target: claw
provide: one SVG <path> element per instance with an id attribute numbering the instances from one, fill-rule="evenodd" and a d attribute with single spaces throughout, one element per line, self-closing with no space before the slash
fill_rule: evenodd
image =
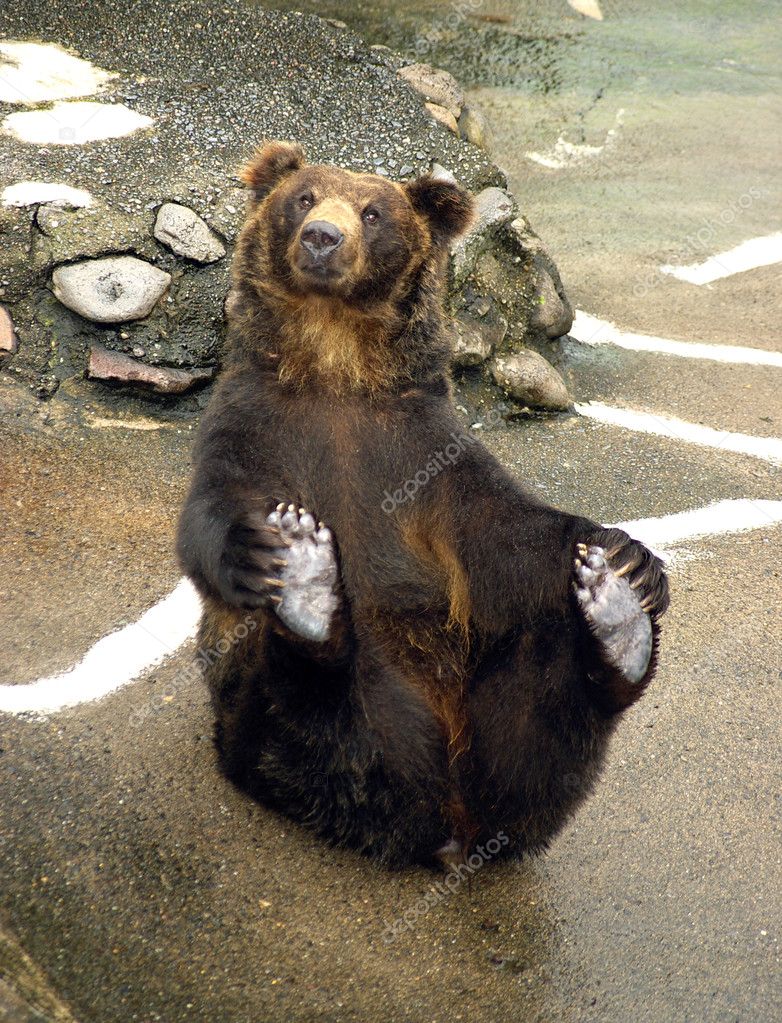
<path id="1" fill-rule="evenodd" d="M 618 578 L 620 578 L 632 571 L 635 566 L 629 562 L 618 569 L 613 569 L 614 575 Z"/>
<path id="2" fill-rule="evenodd" d="M 266 585 L 280 587 L 278 588 L 283 588 L 286 584 L 281 580 L 277 579 L 268 577 L 264 577 L 263 581 Z"/>

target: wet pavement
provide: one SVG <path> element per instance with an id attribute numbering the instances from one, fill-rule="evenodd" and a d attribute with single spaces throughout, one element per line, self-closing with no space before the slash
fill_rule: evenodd
<path id="1" fill-rule="evenodd" d="M 454 893 L 430 895 L 438 877 L 420 869 L 393 874 L 323 843 L 233 791 L 215 772 L 206 694 L 183 679 L 192 643 L 116 694 L 37 721 L 0 714 L 0 917 L 80 1023 L 343 1021 L 414 1023 L 464 1021 L 772 1023 L 780 1005 L 780 675 L 782 526 L 770 522 L 752 531 L 694 538 L 676 547 L 659 674 L 648 694 L 619 727 L 601 786 L 545 857 L 519 865 L 489 863 Z M 603 23 L 582 20 L 563 3 L 536 14 L 531 5 L 483 4 L 472 27 L 497 48 L 482 79 L 458 31 L 437 46 L 462 60 L 473 94 L 494 122 L 496 157 L 560 269 L 574 305 L 630 331 L 782 352 L 780 266 L 765 266 L 700 288 L 658 273 L 661 263 L 695 263 L 747 239 L 781 230 L 778 42 L 781 12 L 775 4 L 604 4 Z M 173 420 L 150 402 L 106 402 L 93 390 L 63 389 L 43 407 L 5 379 L 0 384 L 0 504 L 4 554 L 0 567 L 0 683 L 26 683 L 74 664 L 99 637 L 133 620 L 176 585 L 172 532 L 187 478 L 193 420 Z M 608 522 L 685 512 L 725 499 L 780 500 L 782 468 L 771 460 L 606 426 L 576 415 L 494 426 L 468 378 L 458 390 L 468 424 L 481 423 L 485 441 L 513 471 L 551 501 Z M 782 436 L 782 369 L 686 359 L 563 342 L 553 354 L 577 397 L 766 438 Z M 602 151 L 553 170 L 529 157 L 554 151 L 558 138 Z M 549 42 L 538 48 L 518 39 L 514 66 L 508 33 L 519 32 L 525 13 Z M 389 943 L 387 925 L 405 915 L 409 924 Z M 429 32 L 421 7 L 408 31 Z M 22 1020 L 4 1005 L 0 986 L 0 1019 Z"/>

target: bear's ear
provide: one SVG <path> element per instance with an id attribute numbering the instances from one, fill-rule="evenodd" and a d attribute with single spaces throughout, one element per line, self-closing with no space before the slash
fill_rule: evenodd
<path id="1" fill-rule="evenodd" d="M 474 216 L 474 203 L 471 195 L 453 182 L 427 174 L 411 182 L 405 186 L 410 201 L 416 211 L 425 217 L 435 239 L 447 243 L 462 234 L 470 225 Z"/>
<path id="2" fill-rule="evenodd" d="M 256 200 L 261 200 L 287 175 L 305 165 L 305 158 L 303 148 L 298 143 L 271 141 L 266 143 L 257 150 L 253 157 L 240 171 L 240 179 L 254 191 Z"/>

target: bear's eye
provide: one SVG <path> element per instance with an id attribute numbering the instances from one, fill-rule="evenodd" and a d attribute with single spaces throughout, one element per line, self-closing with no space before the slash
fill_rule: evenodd
<path id="1" fill-rule="evenodd" d="M 374 207 L 370 206 L 365 209 L 362 215 L 362 218 L 365 223 L 374 224 L 380 217 L 379 211 Z"/>
<path id="2" fill-rule="evenodd" d="M 301 195 L 298 200 L 299 206 L 303 209 L 310 209 L 314 204 L 314 202 L 312 194 L 308 192 Z"/>

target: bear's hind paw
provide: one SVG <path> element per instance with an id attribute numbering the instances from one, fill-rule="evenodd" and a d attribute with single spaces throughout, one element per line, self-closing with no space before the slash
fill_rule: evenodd
<path id="1" fill-rule="evenodd" d="M 329 636 L 332 617 L 337 607 L 338 599 L 334 591 L 337 578 L 337 564 L 331 531 L 317 523 L 310 513 L 293 505 L 280 504 L 266 519 L 266 523 L 277 530 L 287 546 L 279 550 L 280 559 L 278 571 L 279 587 L 273 597 L 274 608 L 281 621 L 292 631 L 303 638 L 315 642 L 325 642 Z"/>
<path id="2" fill-rule="evenodd" d="M 635 590 L 624 576 L 614 572 L 607 559 L 603 547 L 580 545 L 575 563 L 575 589 L 578 602 L 594 636 L 601 643 L 606 659 L 632 683 L 640 682 L 646 673 L 652 656 L 653 638 L 651 619 Z"/>

